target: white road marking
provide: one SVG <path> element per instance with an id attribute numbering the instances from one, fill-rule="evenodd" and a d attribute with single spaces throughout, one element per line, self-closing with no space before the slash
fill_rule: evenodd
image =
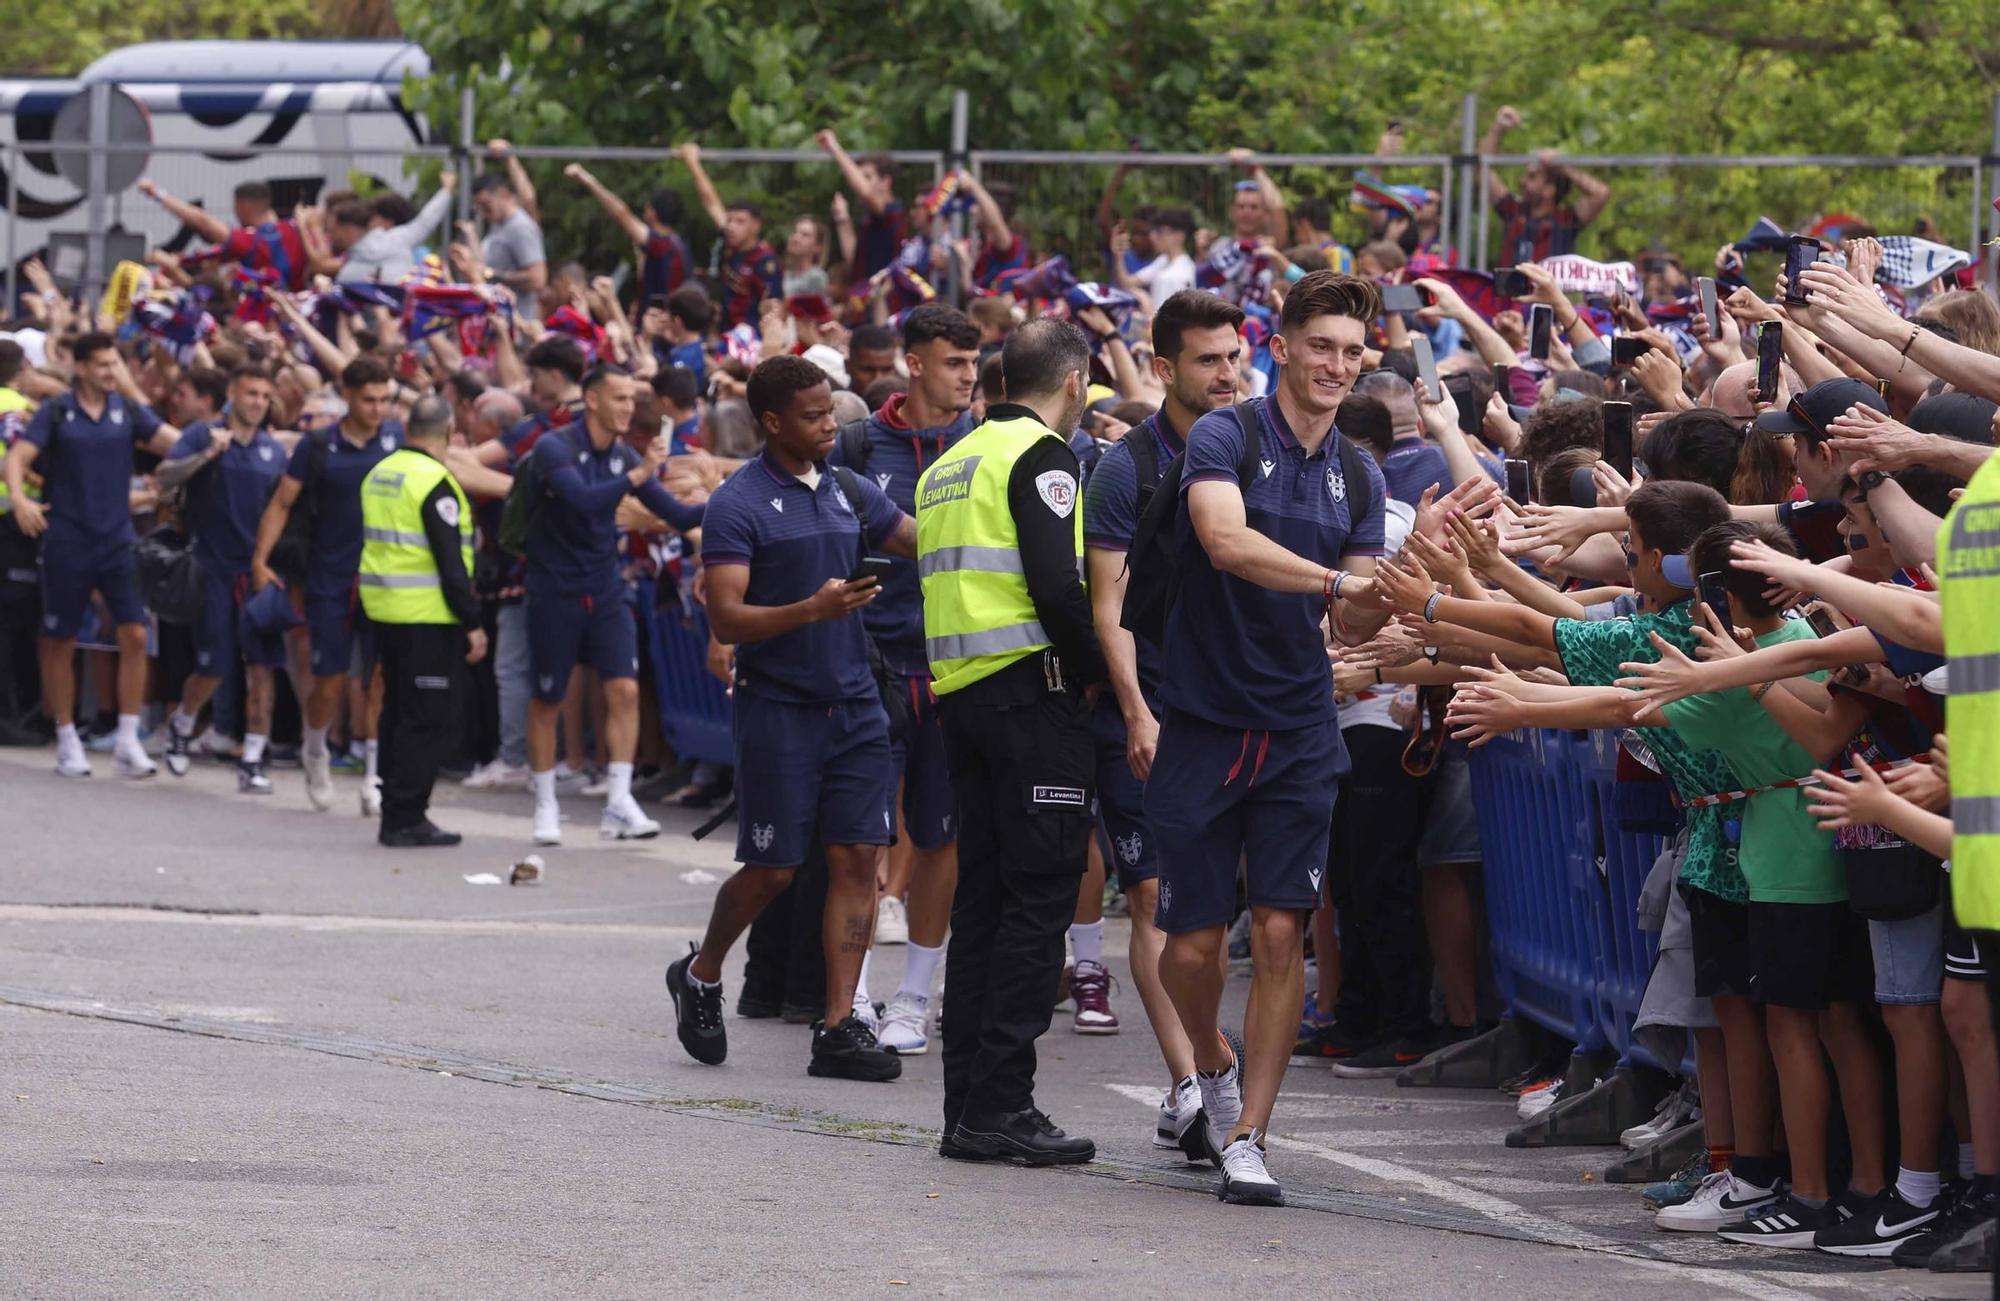
<path id="1" fill-rule="evenodd" d="M 189 912 L 139 907 L 67 907 L 27 904 L 0 904 L 0 922 L 117 922 L 323 932 L 367 932 L 439 934 L 639 935 L 664 939 L 699 939 L 704 932 L 701 927 L 644 925 L 629 923 L 568 923 L 498 919 L 438 919 L 271 913 L 246 914 Z"/>

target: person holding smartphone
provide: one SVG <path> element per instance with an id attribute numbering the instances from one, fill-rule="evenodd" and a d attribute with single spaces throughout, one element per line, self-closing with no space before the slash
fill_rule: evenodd
<path id="1" fill-rule="evenodd" d="M 877 856 L 893 840 L 895 776 L 887 717 L 869 659 L 860 611 L 881 595 L 880 564 L 863 564 L 884 554 L 911 557 L 916 527 L 866 476 L 827 464 L 836 440 L 832 386 L 827 374 L 802 357 L 780 355 L 761 362 L 748 382 L 748 402 L 768 441 L 762 454 L 715 490 L 703 516 L 707 606 L 714 637 L 736 649 L 733 701 L 736 772 L 757 776 L 739 786 L 737 859 L 745 866 L 719 889 L 702 943 L 667 969 L 680 1043 L 698 1062 L 720 1065 L 728 1051 L 722 1016 L 722 965 L 735 941 L 790 882 L 817 837 L 823 843 L 828 875 L 823 927 L 826 966 L 824 1019 L 814 1026 L 809 1075 L 875 1081 L 897 1079 L 901 1064 L 853 1009 L 854 989 L 875 928 Z"/>

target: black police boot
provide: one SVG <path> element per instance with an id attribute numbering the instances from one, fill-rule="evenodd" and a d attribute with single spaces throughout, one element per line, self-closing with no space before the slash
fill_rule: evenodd
<path id="1" fill-rule="evenodd" d="M 381 829 L 378 835 L 378 843 L 386 847 L 448 847 L 460 844 L 463 838 L 459 833 L 445 831 L 426 820 L 411 826 Z"/>
<path id="2" fill-rule="evenodd" d="M 944 1155 L 976 1160 L 1002 1160 L 1027 1166 L 1081 1164 L 1095 1159 L 1095 1144 L 1086 1138 L 1068 1136 L 1038 1109 L 1030 1108 L 1020 1112 L 984 1115 L 964 1115 L 947 1142 L 958 1151 L 941 1151 Z"/>

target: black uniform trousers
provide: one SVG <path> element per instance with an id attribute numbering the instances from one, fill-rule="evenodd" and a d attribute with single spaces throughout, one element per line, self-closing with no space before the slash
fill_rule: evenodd
<path id="1" fill-rule="evenodd" d="M 1071 924 L 1093 824 L 1091 806 L 1094 754 L 1087 707 L 1079 689 L 1043 686 L 1043 653 L 998 674 L 1019 683 L 1032 674 L 1032 690 L 1011 690 L 993 678 L 940 698 L 946 755 L 959 808 L 958 873 L 947 951 L 943 1049 L 944 1113 L 947 1133 L 964 1114 L 988 1116 L 1032 1107 L 1037 1039 L 1050 1025 L 1063 962 L 1065 932 Z"/>
<path id="2" fill-rule="evenodd" d="M 468 697 L 467 634 L 458 624 L 398 624 L 374 623 L 375 645 L 383 669 L 385 693 L 380 725 L 379 765 L 382 784 L 382 829 L 412 827 L 426 821 L 428 803 L 439 769 L 456 757 L 465 728 Z"/>
<path id="3" fill-rule="evenodd" d="M 1353 766 L 1339 793 L 1328 857 L 1328 898 L 1339 914 L 1341 980 L 1337 1008 L 1332 1009 L 1347 1035 L 1360 1039 L 1418 1037 L 1429 1027 L 1430 962 L 1421 901 L 1421 870 L 1417 864 L 1429 790 L 1428 780 L 1409 775 L 1401 765 L 1408 734 L 1399 729 L 1360 725 L 1342 730 Z"/>

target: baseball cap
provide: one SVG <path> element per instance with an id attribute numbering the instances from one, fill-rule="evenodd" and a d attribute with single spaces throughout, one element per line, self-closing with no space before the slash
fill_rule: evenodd
<path id="1" fill-rule="evenodd" d="M 1925 398 L 1911 409 L 1905 423 L 1916 432 L 1946 437 L 1978 445 L 1992 445 L 1992 423 L 1998 404 L 1975 394 L 1953 391 Z"/>
<path id="2" fill-rule="evenodd" d="M 1888 404 L 1872 384 L 1844 377 L 1820 382 L 1793 396 L 1785 408 L 1768 410 L 1757 417 L 1755 426 L 1759 431 L 1779 435 L 1802 435 L 1817 439 L 1827 438 L 1827 427 L 1856 404 L 1865 405 L 1886 413 Z"/>
<path id="3" fill-rule="evenodd" d="M 816 344 L 804 350 L 803 358 L 817 366 L 829 376 L 837 388 L 847 388 L 851 382 L 845 359 L 835 348 L 825 344 Z"/>

